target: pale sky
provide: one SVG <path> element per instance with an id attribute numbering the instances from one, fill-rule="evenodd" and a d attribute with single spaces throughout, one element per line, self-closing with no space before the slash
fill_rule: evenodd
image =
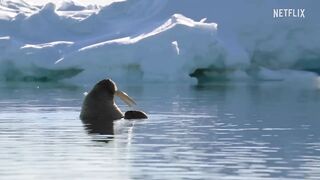
<path id="1" fill-rule="evenodd" d="M 72 1 L 78 2 L 85 5 L 92 4 L 96 4 L 103 5 L 110 4 L 112 2 L 117 1 L 121 1 L 119 0 L 74 0 Z M 59 3 L 65 0 L 23 0 L 26 2 L 32 4 L 40 5 L 48 3 L 48 2 Z"/>

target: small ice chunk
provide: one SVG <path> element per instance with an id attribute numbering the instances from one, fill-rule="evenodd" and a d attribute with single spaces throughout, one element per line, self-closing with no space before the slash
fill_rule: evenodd
<path id="1" fill-rule="evenodd" d="M 207 19 L 208 18 L 202 18 L 200 21 L 200 23 L 204 23 Z"/>
<path id="2" fill-rule="evenodd" d="M 172 43 L 172 47 L 173 47 L 177 54 L 178 56 L 180 54 L 180 50 L 178 44 L 178 42 L 177 41 L 173 41 Z"/>

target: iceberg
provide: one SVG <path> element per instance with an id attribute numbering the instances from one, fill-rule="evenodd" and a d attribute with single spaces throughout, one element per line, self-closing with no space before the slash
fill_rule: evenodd
<path id="1" fill-rule="evenodd" d="M 190 0 L 185 0 L 183 4 L 178 0 L 131 0 L 116 2 L 106 6 L 90 5 L 82 5 L 72 1 L 65 1 L 59 4 L 49 3 L 42 5 L 33 5 L 21 0 L 0 1 L 0 81 L 59 81 L 67 79 L 72 82 L 80 84 L 93 83 L 103 78 L 109 77 L 118 81 L 137 82 L 194 82 L 196 78 L 201 83 L 220 81 L 251 80 L 283 80 L 293 77 L 301 76 L 311 78 L 317 77 L 320 72 L 320 47 L 319 24 L 315 23 L 320 14 L 317 10 L 315 4 L 320 5 L 318 1 L 303 2 L 299 1 L 278 1 L 274 0 L 261 2 L 246 0 L 232 1 L 233 7 L 229 1 L 204 0 L 196 3 Z M 273 19 L 272 9 L 287 6 L 306 8 L 306 19 Z"/>
<path id="2" fill-rule="evenodd" d="M 84 69 L 83 75 L 79 76 L 82 80 L 86 78 L 100 78 L 106 75 L 108 76 L 112 75 L 114 79 L 124 79 L 129 78 L 130 81 L 134 80 L 141 81 L 186 81 L 190 78 L 189 74 L 199 67 L 206 67 L 217 61 L 223 52 L 216 35 L 217 28 L 217 24 L 213 23 L 206 23 L 196 22 L 179 14 L 175 14 L 157 28 L 139 35 L 110 40 L 86 46 L 73 53 L 68 54 L 56 62 L 56 66 L 63 68 L 70 67 L 76 67 Z"/>

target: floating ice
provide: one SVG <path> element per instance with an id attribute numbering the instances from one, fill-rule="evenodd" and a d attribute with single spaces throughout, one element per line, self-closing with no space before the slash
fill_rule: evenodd
<path id="1" fill-rule="evenodd" d="M 140 81 L 180 81 L 191 81 L 195 76 L 200 82 L 234 80 L 285 80 L 291 76 L 295 78 L 305 71 L 309 71 L 300 77 L 315 77 L 320 71 L 320 48 L 319 23 L 315 23 L 320 14 L 316 7 L 320 5 L 319 1 L 278 1 L 274 0 L 262 2 L 246 0 L 233 1 L 231 7 L 229 1 L 224 2 L 212 0 L 205 0 L 196 3 L 191 0 L 185 0 L 183 4 L 176 0 L 129 0 L 122 2 L 116 2 L 107 6 L 84 6 L 71 1 L 66 1 L 60 4 L 49 3 L 42 6 L 35 6 L 22 1 L 14 1 L 0 1 L 0 68 L 1 80 L 32 81 L 59 81 L 66 78 L 78 83 L 93 83 L 105 77 L 110 77 L 117 80 Z M 272 8 L 288 7 L 306 8 L 306 19 L 273 19 L 272 14 Z M 286 73 L 296 71 L 296 73 Z"/>

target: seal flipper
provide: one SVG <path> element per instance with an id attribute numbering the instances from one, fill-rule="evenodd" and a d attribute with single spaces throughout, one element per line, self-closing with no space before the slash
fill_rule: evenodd
<path id="1" fill-rule="evenodd" d="M 135 111 L 131 110 L 126 112 L 125 111 L 124 119 L 129 119 L 127 120 L 134 119 L 148 119 L 147 114 L 141 111 Z"/>

